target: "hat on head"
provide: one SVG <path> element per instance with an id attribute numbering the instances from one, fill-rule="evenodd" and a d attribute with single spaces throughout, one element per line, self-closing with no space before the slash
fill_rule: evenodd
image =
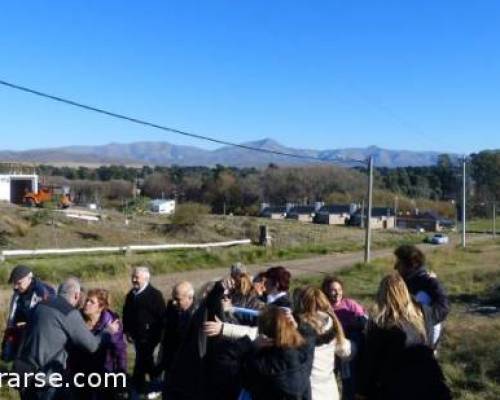
<path id="1" fill-rule="evenodd" d="M 29 275 L 32 271 L 30 268 L 24 265 L 17 265 L 11 272 L 10 277 L 8 281 L 8 283 L 14 283 L 23 278 L 24 278 Z"/>
<path id="2" fill-rule="evenodd" d="M 244 265 L 240 262 L 237 262 L 232 265 L 231 266 L 230 271 L 231 275 L 240 275 L 246 273 L 246 269 Z"/>

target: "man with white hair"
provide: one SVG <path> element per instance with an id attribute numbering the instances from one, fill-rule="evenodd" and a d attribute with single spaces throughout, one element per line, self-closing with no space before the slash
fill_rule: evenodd
<path id="1" fill-rule="evenodd" d="M 53 288 L 37 279 L 30 268 L 24 265 L 17 265 L 11 272 L 8 283 L 12 284 L 13 291 L 8 314 L 6 328 L 2 345 L 2 359 L 7 362 L 12 360 L 17 351 L 21 339 L 30 315 L 37 304 L 42 301 L 47 300 L 56 294 Z"/>
<path id="2" fill-rule="evenodd" d="M 83 349 L 93 353 L 98 349 L 101 343 L 110 340 L 110 335 L 117 333 L 119 329 L 118 319 L 109 324 L 103 333 L 95 335 L 89 330 L 76 306 L 79 301 L 81 293 L 80 282 L 75 278 L 69 278 L 58 288 L 58 295 L 51 300 L 40 303 L 33 311 L 19 355 L 14 363 L 14 370 L 18 373 L 33 373 L 44 372 L 50 384 L 50 375 L 57 373 L 64 377 L 66 372 L 67 350 L 68 345 Z M 68 388 L 65 383 L 60 387 L 53 387 L 48 384 L 44 387 L 37 387 L 33 383 L 21 391 L 21 399 L 57 399 L 68 398 Z"/>
<path id="3" fill-rule="evenodd" d="M 126 297 L 123 309 L 123 314 L 124 332 L 130 342 L 134 344 L 136 352 L 136 357 L 133 374 L 133 383 L 136 390 L 141 393 L 146 393 L 146 374 L 149 375 L 150 380 L 154 380 L 156 370 L 154 360 L 154 350 L 161 340 L 163 324 L 163 319 L 166 308 L 162 293 L 150 284 L 150 273 L 148 268 L 144 266 L 134 267 L 131 277 L 132 288 Z"/>

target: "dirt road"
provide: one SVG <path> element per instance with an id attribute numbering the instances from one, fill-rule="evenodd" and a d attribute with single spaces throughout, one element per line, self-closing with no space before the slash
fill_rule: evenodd
<path id="1" fill-rule="evenodd" d="M 364 251 L 358 252 L 318 256 L 310 258 L 275 262 L 266 264 L 257 264 L 247 266 L 247 271 L 252 274 L 265 270 L 269 265 L 281 265 L 288 269 L 294 277 L 302 275 L 320 275 L 331 274 L 340 270 L 351 266 L 364 260 Z M 229 271 L 229 266 L 223 268 L 178 272 L 154 277 L 154 284 L 165 292 L 166 296 L 170 294 L 171 287 L 177 282 L 184 280 L 191 281 L 196 288 L 206 282 L 227 275 Z M 372 251 L 372 259 L 388 257 L 393 254 L 394 249 L 390 248 Z M 438 250 L 438 247 L 425 244 L 421 244 L 420 248 L 426 252 Z"/>
<path id="2" fill-rule="evenodd" d="M 309 275 L 320 275 L 331 274 L 340 270 L 351 266 L 364 260 L 364 251 L 360 251 L 349 253 L 340 253 L 295 260 L 280 261 L 264 264 L 247 265 L 247 271 L 253 274 L 265 270 L 268 265 L 281 265 L 290 270 L 292 276 Z M 229 271 L 229 266 L 226 267 L 213 269 L 204 269 L 171 273 L 153 277 L 153 284 L 162 290 L 166 296 L 170 296 L 172 286 L 177 282 L 184 280 L 191 281 L 196 288 L 208 281 L 216 279 L 227 275 Z M 386 249 L 374 250 L 371 254 L 372 259 L 389 257 L 393 254 L 394 248 L 388 248 Z M 422 244 L 418 246 L 426 253 L 436 251 L 442 248 L 458 244 L 452 240 L 451 244 L 438 246 L 429 244 Z M 477 235 L 469 238 L 469 243 L 474 241 L 491 239 L 490 235 Z"/>
<path id="3" fill-rule="evenodd" d="M 281 265 L 290 270 L 292 276 L 309 275 L 320 274 L 318 275 L 330 274 L 363 261 L 364 255 L 363 251 L 353 252 L 354 253 L 333 254 L 302 259 L 283 261 L 278 261 L 266 264 L 247 265 L 247 271 L 252 274 L 264 270 L 270 265 Z M 162 290 L 166 297 L 169 298 L 172 286 L 177 282 L 184 280 L 191 281 L 196 288 L 207 282 L 227 275 L 229 271 L 229 265 L 221 268 L 203 269 L 172 273 L 155 276 L 151 279 L 154 286 Z M 129 287 L 128 279 L 120 278 L 111 280 L 88 282 L 84 283 L 86 287 L 103 287 L 109 290 L 119 290 L 125 292 Z M 372 259 L 382 258 L 392 256 L 394 249 L 392 248 L 377 250 L 372 251 Z M 437 251 L 441 248 L 457 244 L 453 242 L 445 246 L 438 246 L 427 244 L 422 244 L 418 246 L 425 252 Z M 0 290 L 0 303 L 3 303 L 11 294 L 11 290 Z M 491 236 L 485 235 L 479 235 L 469 238 L 469 241 L 485 240 L 491 238 Z"/>

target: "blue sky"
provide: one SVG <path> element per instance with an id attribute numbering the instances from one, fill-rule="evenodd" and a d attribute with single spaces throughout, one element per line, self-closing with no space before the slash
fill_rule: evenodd
<path id="1" fill-rule="evenodd" d="M 0 17 L 0 79 L 169 126 L 230 141 L 243 142 L 269 137 L 289 146 L 318 149 L 375 145 L 395 149 L 431 150 L 467 153 L 487 148 L 500 148 L 500 2 L 494 0 L 470 1 L 233 1 L 58 1 L 4 2 Z M 146 140 L 160 140 L 209 148 L 213 145 L 111 119 L 45 100 L 0 86 L 0 132 L 3 150 Z"/>

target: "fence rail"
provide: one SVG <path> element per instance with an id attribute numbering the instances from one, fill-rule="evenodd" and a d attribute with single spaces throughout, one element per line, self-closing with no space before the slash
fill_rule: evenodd
<path id="1" fill-rule="evenodd" d="M 138 252 L 159 251 L 183 249 L 198 249 L 220 247 L 226 247 L 240 245 L 251 244 L 251 239 L 244 239 L 242 240 L 237 240 L 220 242 L 189 244 L 170 244 L 148 245 L 133 245 L 119 246 L 101 247 L 79 248 L 53 249 L 14 250 L 4 250 L 0 252 L 0 260 L 5 260 L 6 258 L 28 256 L 32 257 L 50 255 L 90 254 L 96 253 Z"/>

